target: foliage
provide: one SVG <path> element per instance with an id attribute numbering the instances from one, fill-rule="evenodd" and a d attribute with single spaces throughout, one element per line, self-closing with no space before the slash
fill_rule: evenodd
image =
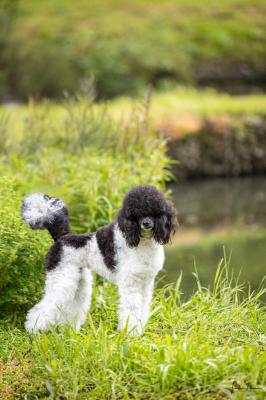
<path id="1" fill-rule="evenodd" d="M 242 288 L 234 282 L 227 269 L 221 263 L 217 270 L 212 291 L 201 286 L 200 281 L 196 273 L 197 290 L 188 301 L 184 302 L 179 290 L 181 278 L 173 285 L 156 290 L 153 305 L 152 315 L 144 335 L 140 338 L 130 337 L 125 332 L 119 333 L 116 329 L 116 292 L 111 284 L 96 285 L 91 312 L 88 316 L 86 324 L 79 334 L 66 327 L 59 328 L 48 334 L 37 334 L 31 341 L 28 335 L 19 328 L 20 322 L 12 323 L 6 319 L 0 326 L 0 332 L 2 345 L 0 351 L 4 371 L 2 393 L 10 393 L 4 398 L 21 397 L 79 399 L 144 399 L 218 399 L 231 397 L 238 399 L 263 399 L 265 395 L 266 372 L 265 365 L 265 308 L 260 303 L 259 299 L 263 291 L 251 293 L 244 299 L 240 295 Z"/>
<path id="2" fill-rule="evenodd" d="M 40 272 L 42 268 L 44 253 L 48 243 L 48 237 L 42 233 L 36 234 L 21 223 L 20 209 L 22 200 L 20 183 L 14 179 L 0 178 L 0 235 L 1 239 L 0 244 L 0 290 L 1 294 L 0 301 L 0 315 L 4 312 L 7 307 L 11 306 L 15 309 L 19 309 L 22 305 L 27 308 L 40 297 L 40 289 L 43 285 L 43 280 Z"/>
<path id="3" fill-rule="evenodd" d="M 103 3 L 93 0 L 89 3 L 83 0 L 79 0 L 74 3 L 68 0 L 52 1 L 13 1 L 2 0 L 0 18 L 4 21 L 0 38 L 3 48 L 0 59 L 1 68 L 2 98 L 10 94 L 23 100 L 30 96 L 41 97 L 61 97 L 64 90 L 74 93 L 81 80 L 93 73 L 95 77 L 97 90 L 100 97 L 107 97 L 129 93 L 137 93 L 150 82 L 160 86 L 166 81 L 193 82 L 210 78 L 226 80 L 228 76 L 236 79 L 240 76 L 250 82 L 265 78 L 264 66 L 265 54 L 265 4 L 264 0 L 250 1 L 224 0 L 216 2 L 190 0 L 166 1 L 135 0 L 128 3 L 122 0 L 108 0 Z"/>

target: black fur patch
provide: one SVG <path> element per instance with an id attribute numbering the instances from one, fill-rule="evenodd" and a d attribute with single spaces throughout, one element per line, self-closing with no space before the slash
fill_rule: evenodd
<path id="1" fill-rule="evenodd" d="M 65 235 L 61 238 L 62 243 L 63 243 L 69 246 L 73 247 L 77 249 L 85 246 L 89 240 L 91 240 L 92 237 L 94 235 L 90 233 L 82 234 L 78 234 L 80 235 L 70 233 Z"/>
<path id="2" fill-rule="evenodd" d="M 73 247 L 76 249 L 80 248 L 85 246 L 88 241 L 92 238 L 93 234 L 90 233 L 77 235 L 70 233 L 68 233 L 63 236 L 53 244 L 47 254 L 45 262 L 45 267 L 46 271 L 50 271 L 56 268 L 56 267 L 60 261 L 62 254 L 63 246 L 65 245 Z"/>
<path id="3" fill-rule="evenodd" d="M 70 232 L 69 221 L 68 211 L 66 207 L 64 207 L 58 211 L 54 218 L 52 222 L 45 222 L 44 224 L 44 228 L 48 229 L 49 232 L 55 241 L 59 239 L 62 236 Z M 54 202 L 58 201 L 59 200 L 55 198 Z"/>
<path id="4" fill-rule="evenodd" d="M 62 244 L 60 240 L 54 243 L 49 250 L 46 256 L 45 263 L 45 267 L 46 271 L 50 271 L 54 269 L 60 261 L 62 253 Z"/>
<path id="5" fill-rule="evenodd" d="M 96 237 L 99 249 L 103 257 L 105 263 L 108 269 L 113 270 L 115 269 L 116 263 L 115 256 L 116 254 L 114 242 L 114 225 L 113 223 L 111 224 L 106 226 L 100 229 L 96 232 Z"/>

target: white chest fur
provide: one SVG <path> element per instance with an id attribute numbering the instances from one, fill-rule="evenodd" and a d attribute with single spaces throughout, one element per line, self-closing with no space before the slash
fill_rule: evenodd
<path id="1" fill-rule="evenodd" d="M 162 268 L 164 261 L 164 251 L 163 246 L 158 244 L 152 239 L 142 239 L 137 247 L 130 248 L 126 245 L 125 240 L 119 229 L 115 229 L 115 238 L 117 249 L 118 260 L 116 277 L 117 275 L 117 280 L 131 277 L 135 280 L 139 280 L 144 282 L 148 280 L 153 279 Z"/>

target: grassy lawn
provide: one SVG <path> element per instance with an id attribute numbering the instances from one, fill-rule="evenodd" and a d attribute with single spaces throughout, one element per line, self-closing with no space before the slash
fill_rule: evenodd
<path id="1" fill-rule="evenodd" d="M 98 282 L 95 286 L 92 309 L 80 333 L 76 333 L 66 327 L 58 328 L 49 334 L 38 334 L 32 337 L 25 333 L 22 324 L 25 315 L 12 314 L 3 319 L 0 325 L 1 346 L 0 351 L 1 360 L 0 397 L 7 399 L 21 398 L 92 399 L 222 399 L 226 398 L 241 399 L 264 399 L 266 392 L 266 362 L 265 341 L 266 325 L 265 308 L 259 303 L 259 298 L 262 293 L 250 294 L 244 299 L 241 295 L 241 287 L 234 285 L 226 269 L 221 264 L 216 273 L 213 291 L 203 288 L 197 278 L 197 291 L 185 303 L 179 292 L 180 279 L 174 284 L 155 291 L 152 314 L 143 337 L 129 337 L 126 332 L 119 333 L 116 329 L 116 311 L 117 293 L 111 285 Z"/>

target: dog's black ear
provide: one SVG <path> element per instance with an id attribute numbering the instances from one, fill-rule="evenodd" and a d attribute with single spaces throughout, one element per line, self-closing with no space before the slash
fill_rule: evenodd
<path id="1" fill-rule="evenodd" d="M 118 216 L 118 225 L 121 231 L 126 240 L 128 246 L 131 247 L 137 247 L 139 243 L 140 239 L 140 229 L 138 224 L 136 221 L 130 220 L 126 218 L 120 213 Z"/>
<path id="2" fill-rule="evenodd" d="M 174 235 L 174 234 L 177 229 L 178 225 L 177 217 L 177 213 L 175 208 L 171 202 L 167 201 L 167 205 L 164 213 L 160 216 L 155 219 L 154 235 L 154 239 L 159 243 L 163 245 L 168 243 L 172 235 Z"/>

